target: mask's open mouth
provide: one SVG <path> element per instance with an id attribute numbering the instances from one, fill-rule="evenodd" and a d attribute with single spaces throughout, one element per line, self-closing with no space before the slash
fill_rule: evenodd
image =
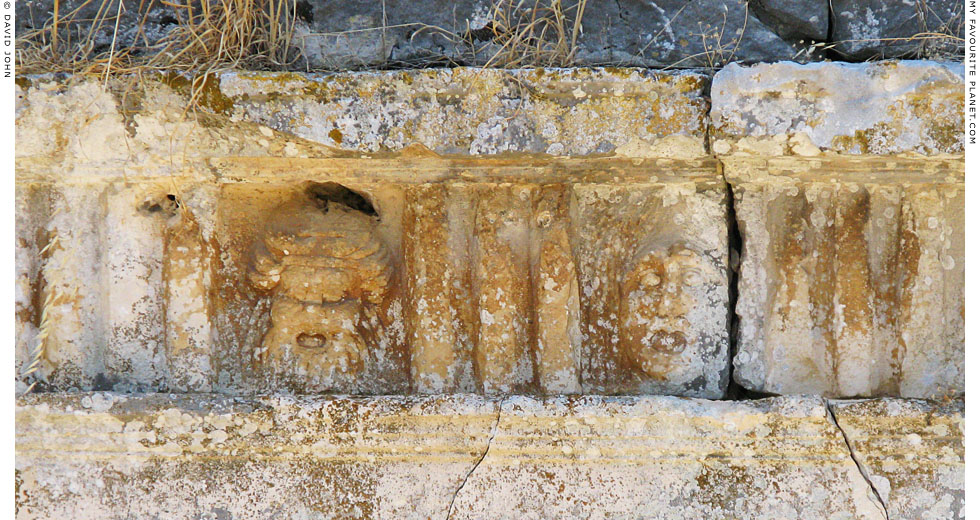
<path id="1" fill-rule="evenodd" d="M 320 349 L 324 347 L 326 343 L 326 338 L 321 334 L 316 333 L 312 334 L 303 332 L 296 336 L 296 342 L 298 346 L 310 349 Z"/>
<path id="2" fill-rule="evenodd" d="M 648 333 L 646 343 L 658 351 L 672 353 L 676 354 L 681 352 L 687 347 L 688 341 L 687 336 L 682 332 L 656 329 L 658 330 L 653 330 Z"/>

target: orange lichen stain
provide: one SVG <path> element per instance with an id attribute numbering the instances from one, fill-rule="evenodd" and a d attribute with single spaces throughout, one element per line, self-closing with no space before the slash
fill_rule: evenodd
<path id="1" fill-rule="evenodd" d="M 339 129 L 335 128 L 328 133 L 330 138 L 334 140 L 337 144 L 341 144 L 343 139 L 343 134 Z"/>

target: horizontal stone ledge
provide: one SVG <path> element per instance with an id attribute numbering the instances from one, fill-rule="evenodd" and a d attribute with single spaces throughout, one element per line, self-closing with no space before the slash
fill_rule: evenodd
<path id="1" fill-rule="evenodd" d="M 847 438 L 856 461 L 862 466 L 887 508 L 890 520 L 915 520 L 927 518 L 965 518 L 964 443 L 964 400 L 951 400 L 932 403 L 918 400 L 878 399 L 863 401 L 836 401 L 831 403 L 837 422 Z"/>
<path id="2" fill-rule="evenodd" d="M 831 62 L 802 65 L 786 62 L 745 66 L 737 64 L 727 65 L 712 78 L 711 97 L 712 150 L 717 154 L 777 156 L 782 155 L 856 154 L 871 155 L 913 153 L 924 155 L 962 154 L 964 138 L 964 69 L 962 64 L 925 61 L 892 61 L 858 64 Z"/>
<path id="3" fill-rule="evenodd" d="M 397 150 L 417 142 L 436 152 L 488 155 L 510 152 L 543 153 L 551 155 L 587 155 L 601 153 L 647 156 L 703 156 L 707 114 L 707 76 L 694 73 L 657 72 L 645 69 L 608 68 L 503 70 L 465 68 L 409 71 L 312 74 L 229 73 L 221 75 L 219 88 L 230 104 L 226 111 L 232 118 L 255 122 L 311 141 L 356 151 Z"/>
<path id="4" fill-rule="evenodd" d="M 720 162 L 709 156 L 691 159 L 622 157 L 610 156 L 572 157 L 552 157 L 533 154 L 510 154 L 481 157 L 427 153 L 413 154 L 420 149 L 409 149 L 399 152 L 330 157 L 225 156 L 217 155 L 202 162 L 203 170 L 193 175 L 174 175 L 161 177 L 148 168 L 142 176 L 138 169 L 121 170 L 115 167 L 79 166 L 71 176 L 64 176 L 57 166 L 32 158 L 18 159 L 16 184 L 61 185 L 93 185 L 116 183 L 154 183 L 167 180 L 179 183 L 220 183 L 333 181 L 338 182 L 380 182 L 402 185 L 448 182 L 470 183 L 503 182 L 536 184 L 581 183 L 624 184 L 670 182 L 723 181 Z"/>
<path id="5" fill-rule="evenodd" d="M 144 516 L 166 512 L 170 518 L 195 518 L 208 512 L 233 518 L 263 516 L 284 512 L 318 518 L 357 515 L 364 518 L 466 518 L 585 517 L 603 512 L 644 519 L 659 511 L 663 518 L 810 517 L 885 518 L 879 502 L 855 461 L 873 460 L 871 481 L 880 494 L 886 481 L 893 483 L 884 499 L 892 515 L 933 496 L 932 512 L 954 512 L 962 507 L 962 405 L 900 400 L 832 401 L 837 421 L 821 398 L 797 396 L 738 402 L 662 397 L 513 397 L 494 399 L 471 395 L 428 397 L 232 397 L 209 394 L 32 394 L 16 399 L 17 514 L 49 517 L 75 512 L 77 518 L 101 518 L 123 514 Z M 916 449 L 913 459 L 895 452 L 908 445 Z M 905 474 L 923 477 L 902 480 Z"/>
<path id="6" fill-rule="evenodd" d="M 191 78 L 180 76 L 147 76 L 137 92 L 132 90 L 132 78 L 115 78 L 106 83 L 78 77 L 29 76 L 17 83 L 18 169 L 60 168 L 60 177 L 118 171 L 120 175 L 195 175 L 206 171 L 205 158 L 228 156 L 329 157 L 340 154 L 403 150 L 415 146 L 440 154 L 491 155 L 514 153 L 571 156 L 612 154 L 629 157 L 701 158 L 707 154 L 706 139 L 718 155 L 889 155 L 909 153 L 924 155 L 963 154 L 963 65 L 922 61 L 894 61 L 866 64 L 825 63 L 802 65 L 786 62 L 749 66 L 729 65 L 715 75 L 630 68 L 506 69 L 459 68 L 319 74 L 234 72 L 204 78 L 197 110 L 189 112 Z"/>

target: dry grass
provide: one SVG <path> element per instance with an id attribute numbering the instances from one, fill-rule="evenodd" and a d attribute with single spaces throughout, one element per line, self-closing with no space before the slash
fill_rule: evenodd
<path id="1" fill-rule="evenodd" d="M 531 66 L 568 67 L 575 63 L 578 37 L 581 33 L 581 26 L 587 0 L 580 0 L 567 7 L 563 5 L 562 0 L 526 2 L 522 0 L 499 0 L 492 8 L 491 21 L 484 30 L 489 32 L 490 39 L 483 47 L 491 45 L 496 49 L 486 62 L 485 67 L 515 68 Z M 476 48 L 474 52 L 478 54 L 485 49 Z"/>
<path id="2" fill-rule="evenodd" d="M 669 65 L 665 68 L 671 69 L 682 67 L 698 67 L 717 70 L 732 62 L 734 58 L 746 29 L 749 18 L 749 9 L 746 3 L 743 10 L 744 14 L 739 27 L 735 32 L 735 36 L 725 42 L 726 30 L 728 26 L 728 10 L 725 6 L 722 22 L 719 26 L 704 25 L 699 22 L 699 26 L 703 52 L 693 54 Z M 674 16 L 680 13 L 680 9 Z"/>
<path id="3" fill-rule="evenodd" d="M 40 28 L 18 37 L 17 58 L 22 73 L 66 73 L 76 75 L 130 75 L 151 71 L 206 72 L 232 68 L 270 70 L 295 68 L 299 58 L 294 31 L 297 17 L 295 0 L 142 0 L 138 1 L 88 0 L 69 12 L 60 12 L 58 0 L 52 13 L 38 24 Z M 387 30 L 415 25 L 416 33 L 437 32 L 458 46 L 469 47 L 470 55 L 482 57 L 486 67 L 573 66 L 587 0 L 497 0 L 490 14 L 491 21 L 482 30 L 457 32 L 423 24 L 405 24 L 330 33 L 317 33 L 304 36 L 343 38 L 366 32 L 377 32 L 382 40 Z M 145 34 L 143 23 L 138 24 L 136 35 L 128 35 L 123 44 L 119 24 L 130 8 L 142 14 L 144 22 L 149 11 L 154 8 L 170 10 L 177 25 L 163 36 Z M 107 32 L 113 36 L 109 45 L 99 41 Z M 94 17 L 82 17 L 81 12 L 96 10 Z"/>
<path id="4" fill-rule="evenodd" d="M 297 0 L 84 0 L 68 12 L 55 0 L 53 11 L 35 25 L 40 28 L 17 37 L 17 56 L 20 73 L 58 73 L 107 78 L 125 75 L 140 78 L 146 71 L 190 73 L 198 79 L 192 86 L 192 100 L 201 94 L 205 75 L 231 69 L 268 70 L 294 70 L 302 67 L 299 48 L 304 42 L 296 36 Z M 333 37 L 354 45 L 367 32 L 377 32 L 384 50 L 387 31 L 412 27 L 413 35 L 437 34 L 464 51 L 468 63 L 497 68 L 544 67 L 566 67 L 575 65 L 587 0 L 495 0 L 485 27 L 476 30 L 438 27 L 422 24 L 387 25 L 387 16 L 382 16 L 382 27 L 303 35 L 307 37 Z M 963 12 L 943 24 L 926 0 L 916 0 L 919 34 L 906 38 L 889 38 L 876 40 L 883 43 L 916 42 L 915 58 L 950 59 L 963 44 Z M 702 52 L 696 52 L 663 68 L 719 68 L 734 60 L 749 19 L 748 7 L 732 21 L 726 13 L 721 23 L 701 26 Z M 146 34 L 147 15 L 152 10 L 165 10 L 176 23 L 163 34 Z M 798 55 L 819 56 L 828 51 L 840 52 L 840 43 L 817 42 L 802 48 Z M 659 41 L 663 28 L 637 53 L 641 56 Z M 671 22 L 690 4 L 685 4 L 669 18 Z M 131 23 L 140 14 L 142 23 Z M 414 66 L 432 66 L 429 61 Z"/>
<path id="5" fill-rule="evenodd" d="M 296 17 L 295 0 L 215 0 L 200 2 L 193 0 L 129 0 L 86 0 L 69 12 L 61 12 L 60 2 L 55 0 L 53 12 L 33 31 L 17 37 L 17 60 L 20 73 L 66 73 L 74 75 L 107 77 L 125 75 L 139 77 L 148 72 L 191 72 L 201 77 L 208 73 L 228 69 L 286 69 L 296 61 L 297 54 L 291 45 Z M 147 16 L 151 9 L 166 9 L 177 23 L 163 35 L 148 35 L 145 30 Z M 119 24 L 129 8 L 142 17 L 135 34 L 127 34 L 124 43 Z M 87 17 L 82 15 L 95 7 L 95 16 Z M 109 45 L 105 46 L 104 34 L 111 34 Z"/>

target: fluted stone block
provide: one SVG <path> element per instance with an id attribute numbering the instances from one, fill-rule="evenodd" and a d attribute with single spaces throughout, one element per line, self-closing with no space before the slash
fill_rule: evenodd
<path id="1" fill-rule="evenodd" d="M 749 389 L 777 394 L 812 393 L 841 397 L 870 396 L 936 397 L 964 392 L 964 165 L 962 157 L 962 69 L 948 64 L 898 62 L 860 65 L 838 64 L 729 66 L 717 75 L 712 87 L 713 148 L 724 165 L 726 179 L 733 187 L 736 220 L 743 244 L 739 272 L 737 347 L 733 365 L 735 381 Z"/>

